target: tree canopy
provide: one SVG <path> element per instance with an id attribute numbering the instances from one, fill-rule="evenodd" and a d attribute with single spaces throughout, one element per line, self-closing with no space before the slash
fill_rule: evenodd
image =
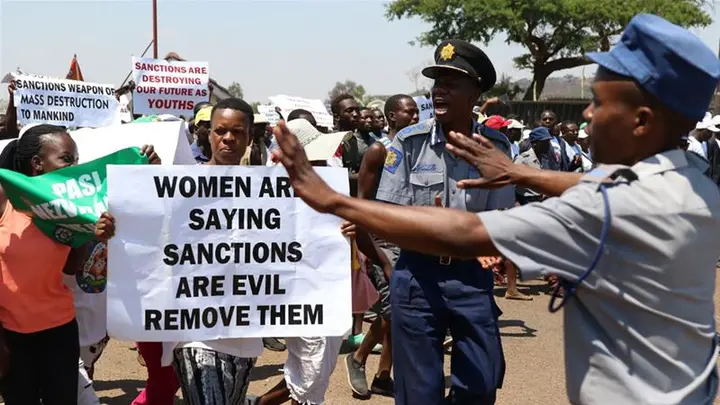
<path id="1" fill-rule="evenodd" d="M 237 82 L 232 82 L 228 88 L 227 89 L 230 94 L 234 97 L 242 99 L 244 94 L 241 85 Z"/>
<path id="2" fill-rule="evenodd" d="M 634 15 L 645 12 L 656 14 L 684 27 L 707 26 L 713 21 L 705 10 L 707 0 L 476 0 L 394 0 L 387 7 L 386 17 L 391 20 L 418 17 L 432 25 L 430 30 L 421 34 L 418 39 L 421 45 L 436 45 L 445 39 L 457 38 L 486 44 L 500 33 L 506 35 L 506 42 L 522 44 L 528 52 L 513 59 L 518 68 L 532 70 L 533 80 L 525 95 L 525 100 L 531 100 L 541 94 L 548 76 L 554 72 L 592 63 L 583 56 L 587 52 L 609 50 L 612 43 Z"/>
<path id="3" fill-rule="evenodd" d="M 328 99 L 331 101 L 337 96 L 345 93 L 353 95 L 359 102 L 363 103 L 369 100 L 364 99 L 368 96 L 363 86 L 356 83 L 356 82 L 349 80 L 344 81 L 346 82 L 336 82 L 335 86 L 329 91 L 328 95 Z"/>

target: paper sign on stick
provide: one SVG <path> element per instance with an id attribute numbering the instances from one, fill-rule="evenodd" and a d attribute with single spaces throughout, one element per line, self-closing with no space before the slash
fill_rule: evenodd
<path id="1" fill-rule="evenodd" d="M 261 104 L 257 106 L 257 108 L 259 113 L 264 115 L 268 122 L 270 126 L 275 126 L 280 119 L 280 117 L 275 110 L 275 106 L 271 105 L 265 105 Z"/>
<path id="2" fill-rule="evenodd" d="M 197 166 L 109 166 L 109 211 L 116 219 L 116 236 L 108 243 L 108 332 L 114 338 L 132 341 L 199 341 L 230 338 L 274 336 L 341 336 L 347 331 L 351 317 L 350 245 L 340 232 L 341 219 L 316 212 L 294 195 L 283 167 Z M 315 168 L 327 183 L 341 193 L 348 194 L 347 170 L 337 168 Z"/>
<path id="3" fill-rule="evenodd" d="M 429 119 L 434 117 L 434 109 L 433 105 L 432 100 L 426 97 L 422 96 L 413 97 L 418 107 L 419 115 L 419 121 L 421 122 Z"/>
<path id="4" fill-rule="evenodd" d="M 333 128 L 333 116 L 329 114 L 324 104 L 318 99 L 308 99 L 283 95 L 279 95 L 269 98 L 272 103 L 280 108 L 284 119 L 294 110 L 299 109 L 303 109 L 312 113 L 318 125 L 327 128 Z"/>
<path id="5" fill-rule="evenodd" d="M 209 101 L 208 83 L 209 79 L 209 66 L 207 62 L 193 62 L 171 61 L 148 58 L 141 58 L 133 57 L 133 79 L 136 84 L 133 94 L 133 109 L 135 114 L 169 114 L 180 116 L 189 117 L 193 115 L 195 104 Z"/>
<path id="6" fill-rule="evenodd" d="M 40 123 L 51 124 L 69 127 L 99 127 L 111 125 L 116 121 L 119 110 L 119 104 L 115 96 L 114 86 L 62 79 L 53 79 L 34 76 L 16 76 L 15 81 L 16 89 L 14 93 L 14 103 L 17 110 L 18 121 L 22 125 L 33 123 Z"/>

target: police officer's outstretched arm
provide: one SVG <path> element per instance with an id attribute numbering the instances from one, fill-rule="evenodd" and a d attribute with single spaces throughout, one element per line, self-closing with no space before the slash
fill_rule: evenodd
<path id="1" fill-rule="evenodd" d="M 480 135 L 474 135 L 472 139 L 464 135 L 451 131 L 448 136 L 447 150 L 476 167 L 481 174 L 482 178 L 465 180 L 458 182 L 458 187 L 465 188 L 495 188 L 513 184 L 527 188 L 548 196 L 558 196 L 579 183 L 582 174 L 537 169 L 521 164 L 515 164 L 501 151 L 495 148 L 491 141 Z"/>
<path id="2" fill-rule="evenodd" d="M 498 255 L 498 253 L 478 216 L 472 213 L 456 210 L 431 207 L 409 207 L 391 204 L 387 204 L 343 196 L 333 190 L 319 177 L 310 164 L 298 139 L 280 122 L 274 131 L 279 148 L 274 152 L 279 161 L 285 166 L 296 194 L 315 210 L 339 216 L 355 224 L 360 228 L 377 235 L 403 248 L 441 256 L 451 256 L 469 258 Z"/>

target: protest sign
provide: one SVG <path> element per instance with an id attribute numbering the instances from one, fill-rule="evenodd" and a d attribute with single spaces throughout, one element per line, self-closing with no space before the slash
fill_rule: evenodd
<path id="1" fill-rule="evenodd" d="M 434 109 L 433 105 L 432 100 L 426 97 L 422 96 L 413 97 L 418 107 L 419 115 L 419 121 L 421 122 L 429 119 L 434 117 Z"/>
<path id="2" fill-rule="evenodd" d="M 229 338 L 275 336 L 341 336 L 348 330 L 351 317 L 350 244 L 340 233 L 341 218 L 318 213 L 294 196 L 286 171 L 283 167 L 197 166 L 109 166 L 109 211 L 116 219 L 116 236 L 108 243 L 108 332 L 113 338 L 132 341 L 199 341 Z M 335 190 L 348 195 L 347 171 L 339 168 L 315 168 Z"/>
<path id="3" fill-rule="evenodd" d="M 285 120 L 292 110 L 303 109 L 312 113 L 318 125 L 327 128 L 333 128 L 333 116 L 329 114 L 325 106 L 321 100 L 315 99 L 308 99 L 283 95 L 280 95 L 269 98 L 272 103 L 273 104 L 281 109 L 281 114 Z"/>
<path id="4" fill-rule="evenodd" d="M 113 86 L 61 79 L 55 79 L 24 75 L 15 77 L 14 103 L 17 110 L 18 122 L 22 125 L 33 123 L 41 123 L 58 125 L 68 127 L 99 127 L 111 125 L 116 121 L 118 112 L 118 101 L 115 97 L 115 90 Z"/>
<path id="5" fill-rule="evenodd" d="M 44 233 L 58 242 L 76 247 L 80 246 L 96 238 L 94 232 L 95 224 L 100 215 L 107 210 L 106 183 L 106 169 L 108 164 L 144 164 L 148 162 L 147 158 L 141 155 L 139 148 L 127 148 L 93 161 L 79 165 L 71 166 L 38 176 L 29 177 L 15 171 L 0 169 L 0 181 L 4 191 L 14 208 L 32 217 L 35 225 Z"/>
<path id="6" fill-rule="evenodd" d="M 139 147 L 146 144 L 153 145 L 156 152 L 161 159 L 163 165 L 192 165 L 196 164 L 186 137 L 183 122 L 157 122 L 142 124 L 130 124 L 113 126 L 94 129 L 86 128 L 69 132 L 71 136 L 77 145 L 79 154 L 79 163 L 85 163 L 125 148 L 132 147 Z M 0 140 L 0 152 L 4 149 L 13 139 Z"/>
<path id="7" fill-rule="evenodd" d="M 80 163 L 92 160 L 127 147 L 135 146 L 139 147 L 146 144 L 153 145 L 156 152 L 161 159 L 163 165 L 192 165 L 196 164 L 191 151 L 184 129 L 184 123 L 180 121 L 174 122 L 160 122 L 118 125 L 108 127 L 92 129 L 83 129 L 70 132 L 78 147 Z"/>
<path id="8" fill-rule="evenodd" d="M 137 85 L 132 93 L 134 114 L 169 114 L 180 116 L 191 117 L 196 104 L 200 102 L 207 102 L 209 98 L 209 68 L 207 62 L 194 62 L 172 61 L 148 58 L 141 58 L 133 57 L 133 79 Z"/>
<path id="9" fill-rule="evenodd" d="M 275 110 L 276 107 L 273 105 L 265 105 L 261 104 L 257 106 L 257 108 L 259 113 L 264 115 L 268 122 L 270 126 L 275 126 L 280 119 L 279 114 Z"/>

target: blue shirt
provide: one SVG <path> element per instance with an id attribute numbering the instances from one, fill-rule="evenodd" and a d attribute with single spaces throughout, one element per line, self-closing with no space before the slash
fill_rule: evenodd
<path id="1" fill-rule="evenodd" d="M 480 174 L 476 168 L 446 151 L 446 138 L 441 128 L 433 118 L 403 129 L 396 135 L 388 151 L 376 198 L 381 201 L 404 205 L 425 206 L 435 206 L 435 195 L 440 195 L 443 206 L 473 212 L 513 207 L 515 200 L 514 186 L 507 186 L 496 190 L 476 189 L 466 190 L 457 188 L 457 182 L 466 179 L 479 178 Z M 510 157 L 510 143 L 504 135 L 474 121 L 473 132 L 484 136 L 491 140 L 494 145 Z"/>
<path id="2" fill-rule="evenodd" d="M 197 140 L 190 145 L 190 146 L 193 156 L 198 163 L 204 163 L 209 161 L 210 159 L 204 155 L 202 151 L 198 145 L 197 144 Z"/>

